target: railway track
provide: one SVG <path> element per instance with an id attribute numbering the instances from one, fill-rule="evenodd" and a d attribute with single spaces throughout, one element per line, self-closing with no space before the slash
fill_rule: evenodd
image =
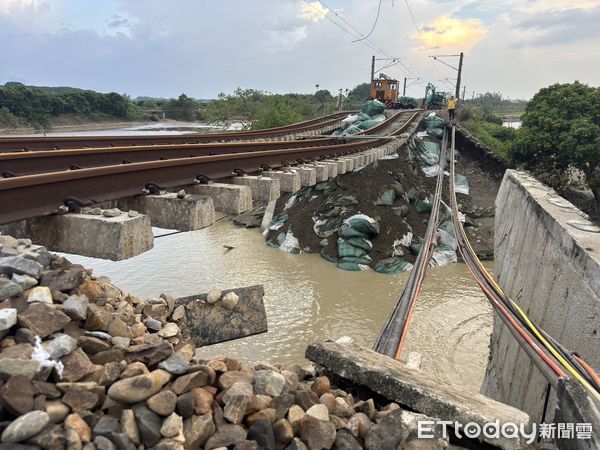
<path id="1" fill-rule="evenodd" d="M 153 187 L 172 188 L 214 179 L 229 177 L 236 173 L 252 173 L 267 167 L 275 168 L 283 166 L 355 153 L 373 148 L 387 142 L 388 138 L 376 138 L 348 143 L 332 143 L 333 139 L 324 145 L 327 140 L 320 139 L 317 146 L 301 147 L 289 146 L 290 142 L 276 142 L 273 148 L 249 151 L 237 146 L 238 152 L 232 152 L 228 146 L 222 154 L 163 159 L 157 158 L 157 153 L 143 150 L 139 153 L 147 160 L 123 164 L 119 158 L 117 164 L 100 162 L 98 166 L 84 167 L 73 170 L 47 170 L 37 173 L 0 179 L 0 225 L 29 218 L 57 213 L 64 210 L 66 206 L 91 204 L 140 194 Z M 408 112 L 396 115 L 369 131 L 375 133 L 385 127 L 395 127 L 392 136 L 400 134 L 418 116 L 420 112 Z M 46 158 L 57 158 L 60 151 L 46 153 Z M 37 152 L 28 152 L 22 155 L 36 156 Z M 4 157 L 21 155 L 11 154 Z M 70 157 L 78 156 L 76 152 Z"/>
<path id="2" fill-rule="evenodd" d="M 234 132 L 174 135 L 163 136 L 149 135 L 123 136 L 58 136 L 4 137 L 0 138 L 0 152 L 14 152 L 89 148 L 94 147 L 114 147 L 147 145 L 196 144 L 215 142 L 228 142 L 244 140 L 271 139 L 297 133 L 307 132 L 335 124 L 354 111 L 345 111 L 290 125 L 262 130 Z"/>
<path id="3" fill-rule="evenodd" d="M 284 148 L 290 149 L 323 147 L 329 146 L 332 154 L 345 151 L 339 145 L 346 142 L 343 138 L 323 138 L 286 141 L 256 141 L 192 144 L 185 143 L 89 148 L 85 148 L 62 150 L 43 150 L 37 151 L 0 153 L 0 177 L 5 178 L 53 171 L 72 170 L 90 167 L 97 167 L 101 166 L 194 157 L 273 150 Z M 359 134 L 366 136 L 383 134 L 402 120 L 412 115 L 415 111 L 407 111 L 395 115 L 378 125 Z"/>

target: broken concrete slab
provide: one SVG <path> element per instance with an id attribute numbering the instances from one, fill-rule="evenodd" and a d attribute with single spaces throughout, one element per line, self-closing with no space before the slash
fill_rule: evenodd
<path id="1" fill-rule="evenodd" d="M 207 294 L 186 297 L 176 300 L 176 305 L 185 305 L 185 316 L 176 322 L 184 339 L 191 339 L 197 347 L 228 341 L 269 331 L 263 300 L 264 290 L 262 285 L 254 286 L 223 291 L 219 299 L 213 303 L 207 302 Z"/>
<path id="2" fill-rule="evenodd" d="M 252 193 L 252 199 L 255 201 L 260 201 L 267 202 L 279 198 L 280 194 L 280 183 L 278 179 L 260 176 L 242 176 L 233 178 L 234 184 L 238 185 L 249 186 Z"/>
<path id="3" fill-rule="evenodd" d="M 252 208 L 252 192 L 249 186 L 221 183 L 210 183 L 208 184 L 200 184 L 184 187 L 190 194 L 210 196 L 213 200 L 214 210 L 232 214 L 240 214 Z"/>
<path id="4" fill-rule="evenodd" d="M 556 443 L 560 450 L 590 450 L 600 448 L 600 405 L 595 401 L 578 381 L 566 378 L 562 378 L 558 380 L 557 397 L 557 405 L 554 420 L 554 424 L 587 424 L 589 438 L 583 439 L 578 436 L 580 431 L 569 437 L 563 436 L 559 436 Z"/>
<path id="5" fill-rule="evenodd" d="M 130 258 L 153 248 L 153 236 L 149 217 L 142 214 L 129 214 L 122 211 L 112 217 L 101 215 L 74 213 L 50 216 L 27 220 L 25 224 L 26 236 L 53 251 L 76 254 L 104 259 L 121 260 Z"/>
<path id="6" fill-rule="evenodd" d="M 482 395 L 467 391 L 463 388 L 440 380 L 425 372 L 409 368 L 400 362 L 366 348 L 353 344 L 342 344 L 330 341 L 317 344 L 310 344 L 306 351 L 307 358 L 341 377 L 368 388 L 392 401 L 397 402 L 417 412 L 441 419 L 464 424 L 473 422 L 482 427 L 487 423 L 498 421 L 500 426 L 509 422 L 527 427 L 529 423 L 529 416 L 516 408 L 500 403 Z M 481 440 L 504 449 L 519 449 L 523 443 L 519 438 L 489 438 L 482 435 Z"/>
<path id="7" fill-rule="evenodd" d="M 193 195 L 187 194 L 183 197 L 176 193 L 165 193 L 167 194 L 139 196 L 119 200 L 118 204 L 122 209 L 138 211 L 150 217 L 152 225 L 161 228 L 174 229 L 182 231 L 190 231 L 204 228 L 215 222 L 215 210 L 212 198 L 208 196 Z"/>

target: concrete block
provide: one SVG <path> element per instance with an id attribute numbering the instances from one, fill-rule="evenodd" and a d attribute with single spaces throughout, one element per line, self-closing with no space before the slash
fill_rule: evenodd
<path id="1" fill-rule="evenodd" d="M 115 217 L 105 217 L 101 215 L 81 214 L 71 213 L 34 219 L 28 222 L 28 230 L 27 235 L 36 243 L 46 246 L 49 250 L 111 260 L 121 260 L 130 258 L 153 248 L 153 236 L 149 217 L 141 214 L 132 217 L 124 212 Z"/>
<path id="2" fill-rule="evenodd" d="M 123 209 L 134 210 L 143 213 L 150 217 L 152 225 L 161 228 L 174 229 L 182 231 L 190 231 L 200 229 L 211 225 L 215 220 L 215 210 L 212 198 L 208 196 L 192 195 L 188 194 L 183 198 L 178 198 L 176 193 L 168 193 L 160 195 L 152 195 L 132 197 L 118 201 L 118 205 Z"/>
<path id="3" fill-rule="evenodd" d="M 251 188 L 248 186 L 220 183 L 210 183 L 208 184 L 199 184 L 190 186 L 186 186 L 185 190 L 192 194 L 209 196 L 213 199 L 214 209 L 217 211 L 233 214 L 240 214 L 252 208 L 252 195 Z"/>
<path id="4" fill-rule="evenodd" d="M 529 416 L 520 410 L 467 390 L 460 386 L 451 384 L 438 379 L 424 371 L 410 368 L 396 360 L 354 344 L 339 344 L 328 340 L 322 343 L 309 345 L 306 351 L 307 358 L 339 376 L 356 384 L 365 386 L 389 400 L 397 402 L 419 413 L 444 420 L 466 424 L 472 422 L 482 427 L 487 423 L 498 421 L 500 426 L 510 423 L 527 427 L 530 423 Z M 519 449 L 523 443 L 518 436 L 503 437 L 501 433 L 498 439 L 482 433 L 480 439 L 485 442 L 504 449 Z"/>
<path id="5" fill-rule="evenodd" d="M 297 192 L 301 188 L 301 184 L 300 175 L 293 171 L 286 172 L 282 171 L 266 171 L 262 173 L 264 177 L 265 176 L 278 179 L 280 184 L 280 188 L 282 192 L 291 193 Z"/>
<path id="6" fill-rule="evenodd" d="M 354 159 L 352 158 L 343 158 L 343 159 L 346 163 L 346 172 L 352 172 L 354 169 Z"/>
<path id="7" fill-rule="evenodd" d="M 295 167 L 295 171 L 299 174 L 302 187 L 313 186 L 317 183 L 317 173 L 316 168 L 312 167 L 300 166 L 302 167 Z"/>
<path id="8" fill-rule="evenodd" d="M 323 164 L 327 166 L 328 168 L 328 179 L 334 179 L 338 174 L 337 167 L 338 167 L 336 162 L 323 161 Z"/>
<path id="9" fill-rule="evenodd" d="M 280 194 L 280 184 L 278 179 L 260 176 L 242 176 L 233 178 L 234 184 L 238 185 L 249 186 L 251 189 L 252 195 L 252 199 L 256 201 L 268 202 L 279 198 Z"/>
<path id="10" fill-rule="evenodd" d="M 340 175 L 346 173 L 346 164 L 345 160 L 341 159 L 337 159 L 336 162 L 338 166 L 337 167 L 338 171 L 338 175 Z"/>
<path id="11" fill-rule="evenodd" d="M 313 168 L 314 168 L 316 172 L 316 181 L 318 182 L 322 182 L 327 180 L 329 176 L 329 170 L 328 166 L 316 163 L 312 163 L 312 165 L 306 167 Z"/>

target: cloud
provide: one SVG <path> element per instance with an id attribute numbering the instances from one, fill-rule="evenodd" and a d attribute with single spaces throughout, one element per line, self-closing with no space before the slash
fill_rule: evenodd
<path id="1" fill-rule="evenodd" d="M 50 9 L 50 5 L 48 2 L 40 0 L 0 0 L 0 15 L 8 15 L 25 13 L 25 12 L 29 13 L 33 12 L 34 13 L 46 11 Z"/>
<path id="2" fill-rule="evenodd" d="M 422 27 L 420 35 L 427 47 L 432 49 L 455 50 L 468 51 L 472 48 L 485 37 L 487 31 L 479 19 L 463 19 L 446 16 L 441 16 Z"/>
<path id="3" fill-rule="evenodd" d="M 301 5 L 301 11 L 299 17 L 306 20 L 314 22 L 319 22 L 325 19 L 327 14 L 328 14 L 329 10 L 322 5 L 318 0 L 313 2 L 303 2 Z"/>
<path id="4" fill-rule="evenodd" d="M 129 19 L 116 15 L 113 18 L 108 21 L 107 22 L 107 26 L 110 28 L 114 28 L 125 27 L 129 25 Z"/>

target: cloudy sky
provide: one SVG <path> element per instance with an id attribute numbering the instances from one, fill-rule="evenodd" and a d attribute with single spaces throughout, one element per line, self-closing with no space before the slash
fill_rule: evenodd
<path id="1" fill-rule="evenodd" d="M 17 81 L 32 85 L 71 86 L 143 96 L 173 97 L 183 92 L 198 98 L 214 98 L 220 92 L 230 93 L 237 87 L 262 89 L 272 92 L 311 92 L 316 85 L 334 91 L 368 81 L 371 55 L 381 58 L 376 67 L 388 64 L 383 58 L 401 58 L 401 62 L 382 71 L 395 78 L 418 77 L 451 91 L 456 72 L 427 56 L 465 52 L 464 79 L 468 97 L 474 92 L 497 91 L 512 98 L 529 98 L 541 87 L 557 82 L 581 81 L 596 86 L 600 85 L 600 0 L 407 0 L 381 0 L 379 19 L 368 41 L 350 42 L 367 34 L 374 24 L 380 0 L 123 0 L 0 0 L 0 82 Z M 425 85 L 418 83 L 408 88 L 407 95 L 421 95 Z M 455 66 L 457 61 L 450 57 L 446 62 Z"/>

